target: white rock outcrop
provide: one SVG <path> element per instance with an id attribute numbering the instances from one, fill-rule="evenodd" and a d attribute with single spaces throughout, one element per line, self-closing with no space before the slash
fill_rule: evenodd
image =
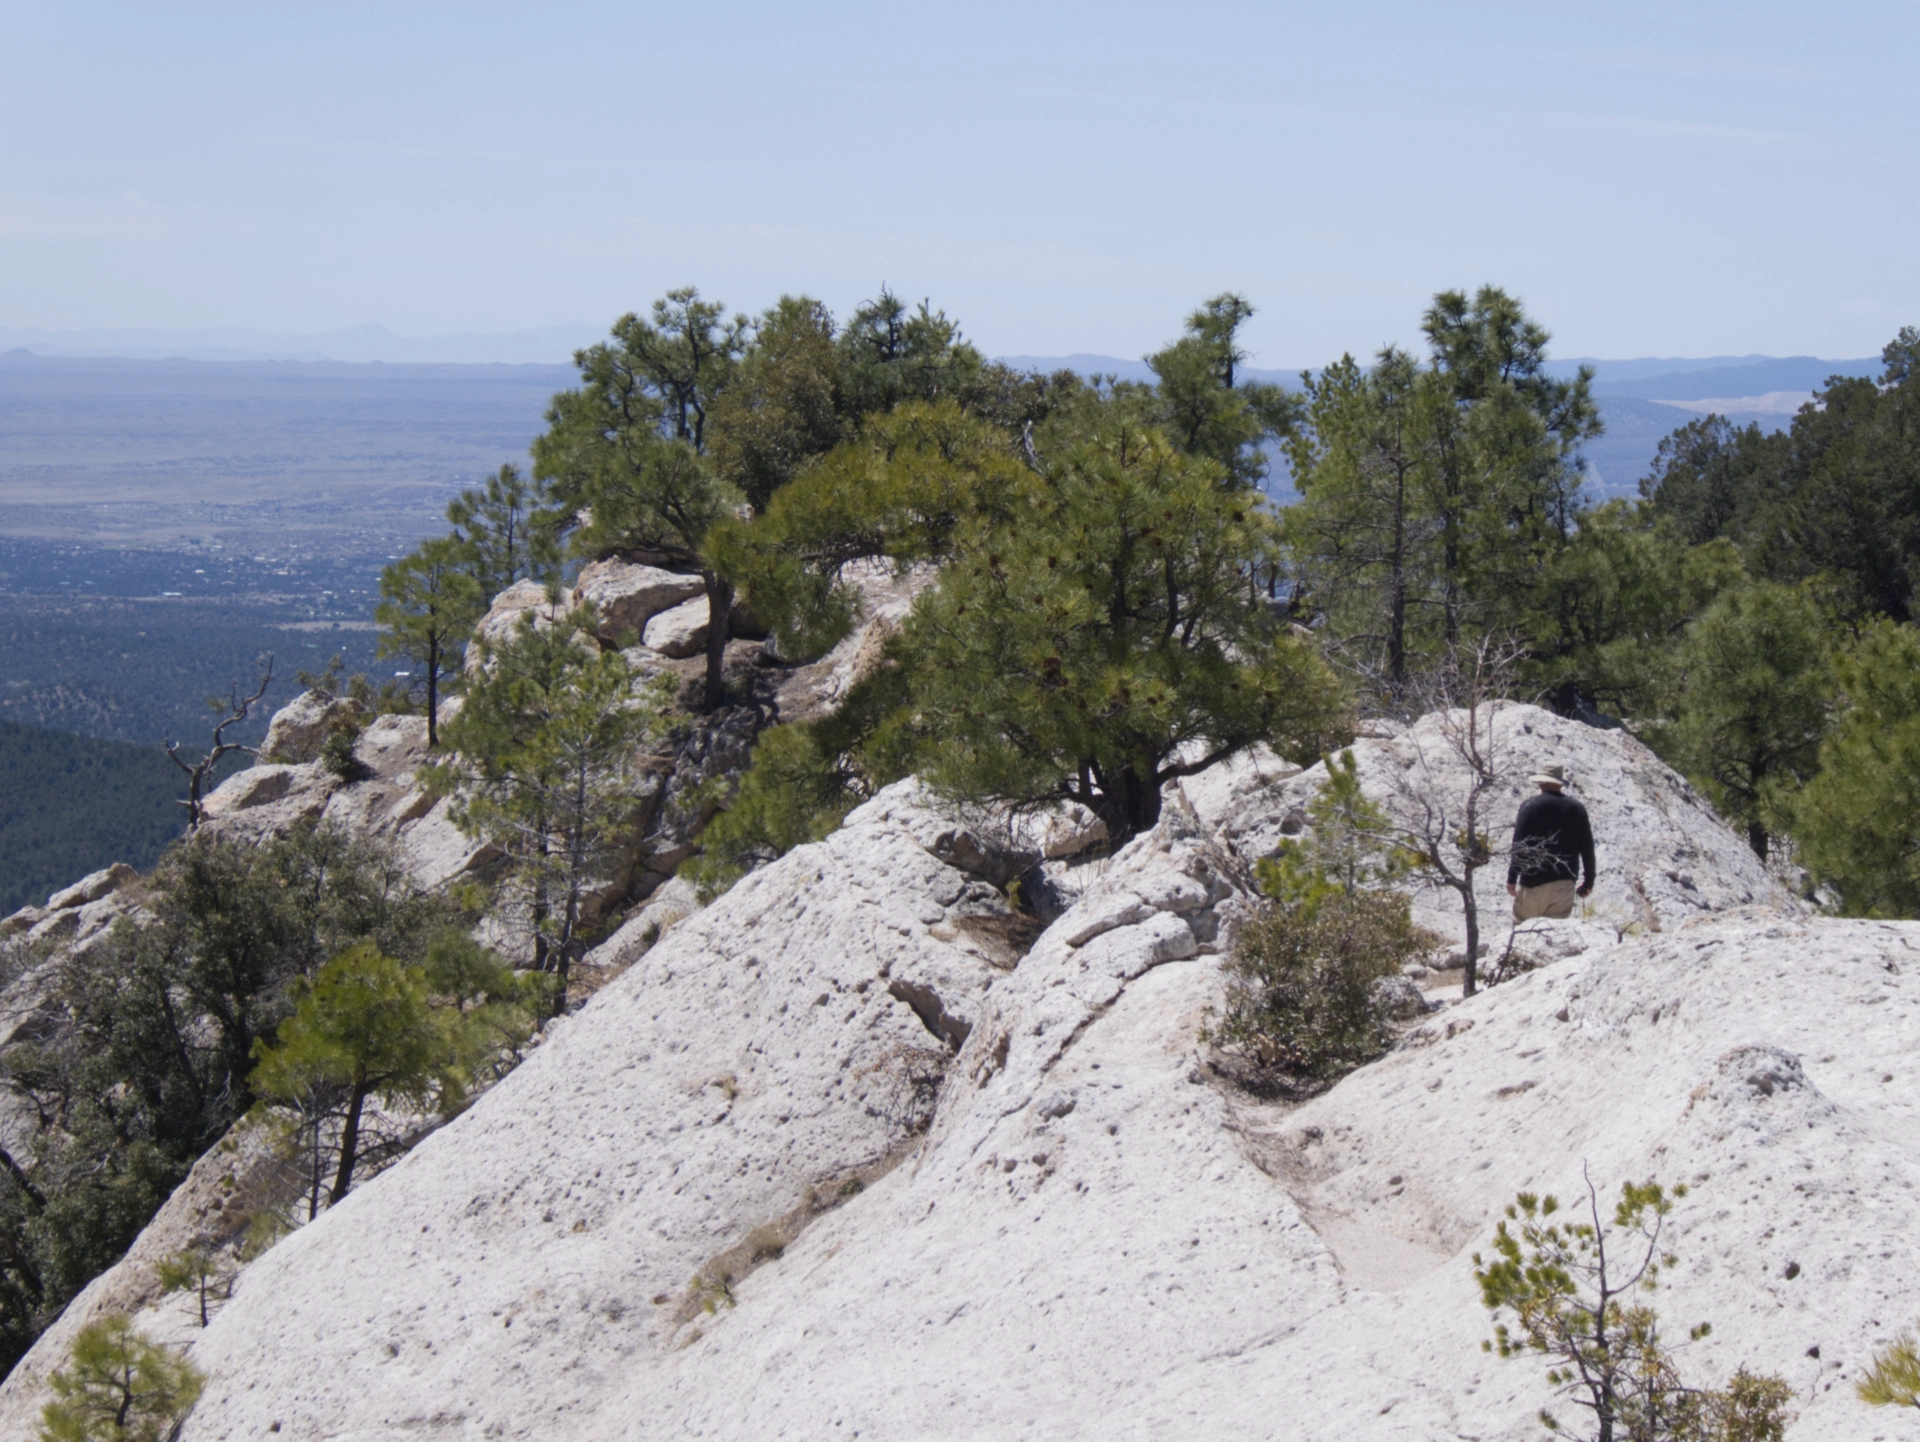
<path id="1" fill-rule="evenodd" d="M 582 570 L 572 593 L 573 605 L 590 607 L 597 617 L 596 635 L 608 646 L 631 645 L 654 615 L 703 594 L 702 578 L 616 559 L 592 562 Z"/>
<path id="2" fill-rule="evenodd" d="M 908 1136 L 925 1066 L 968 1032 L 996 970 L 969 932 L 994 927 L 1006 914 L 993 889 L 936 859 L 911 838 L 912 788 L 898 786 L 855 815 L 843 831 L 740 883 L 721 905 L 689 917 L 551 1038 L 499 1089 L 359 1195 L 271 1251 L 194 1350 L 238 1385 L 214 1388 L 190 1425 L 204 1435 L 336 1436 L 395 1415 L 382 1362 L 404 1354 L 418 1371 L 401 1412 L 459 1417 L 474 1435 L 548 1434 L 580 1411 L 579 1377 L 553 1396 L 533 1375 L 577 1374 L 583 1358 L 603 1380 L 674 1345 L 690 1275 L 752 1234 L 885 1169 Z M 306 1352 L 294 1390 L 246 1388 L 240 1368 L 275 1370 L 292 1362 L 291 1346 Z M 311 1265 L 330 1272 L 327 1298 L 305 1289 Z M 610 1130 L 632 1126 L 632 1144 L 609 1150 Z M 495 1385 L 525 1368 L 528 1386 Z M 327 1234 L 358 1240 L 335 1254 Z"/>
<path id="3" fill-rule="evenodd" d="M 1787 888 L 1718 817 L 1707 800 L 1626 731 L 1596 729 L 1531 705 L 1503 704 L 1495 708 L 1491 734 L 1499 780 L 1486 802 L 1481 827 L 1494 846 L 1494 863 L 1478 871 L 1476 891 L 1485 942 L 1491 920 L 1503 934 L 1511 920 L 1511 902 L 1505 892 L 1508 839 L 1517 805 L 1539 789 L 1526 779 L 1546 763 L 1559 762 L 1569 770 L 1569 792 L 1587 806 L 1595 837 L 1599 874 L 1594 894 L 1579 911 L 1583 919 L 1621 931 L 1653 931 L 1735 906 L 1762 905 L 1794 912 L 1799 906 Z M 1324 763 L 1303 771 L 1257 753 L 1183 784 L 1196 811 L 1248 858 L 1271 854 L 1281 839 L 1301 832 L 1307 803 L 1325 779 Z M 1436 798 L 1459 825 L 1465 773 L 1450 743 L 1465 713 L 1428 716 L 1406 728 L 1377 723 L 1351 745 L 1363 790 L 1392 816 L 1415 821 L 1423 797 Z M 1455 893 L 1435 886 L 1414 888 L 1415 920 L 1449 937 L 1462 935 L 1461 904 Z"/>
<path id="4" fill-rule="evenodd" d="M 487 612 L 475 626 L 474 639 L 487 645 L 499 645 L 529 616 L 536 630 L 552 625 L 556 613 L 565 609 L 566 596 L 557 602 L 550 596 L 544 583 L 530 578 L 520 580 L 494 596 Z M 471 644 L 466 650 L 465 667 L 468 674 L 476 673 L 482 663 L 483 646 Z"/>
<path id="5" fill-rule="evenodd" d="M 365 705 L 349 697 L 336 697 L 325 692 L 311 689 L 303 692 L 272 716 L 257 758 L 264 763 L 300 764 L 317 760 L 330 731 L 337 722 L 360 724 L 371 713 Z"/>
<path id="6" fill-rule="evenodd" d="M 1550 1393 L 1540 1363 L 1489 1357 L 1472 1258 L 1517 1190 L 1580 1196 L 1588 1173 L 1608 1196 L 1626 1179 L 1690 1183 L 1669 1235 L 1680 1260 L 1653 1301 L 1674 1327 L 1715 1324 L 1683 1364 L 1703 1381 L 1745 1365 L 1782 1374 L 1799 1390 L 1797 1436 L 1865 1440 L 1889 1431 L 1851 1392 L 1873 1349 L 1920 1319 L 1906 1280 L 1920 1261 L 1920 1099 L 1911 1059 L 1920 1010 L 1920 925 L 1816 920 L 1770 902 L 1772 881 L 1706 807 L 1629 736 L 1556 727 L 1531 708 L 1510 708 L 1516 761 L 1567 763 L 1594 813 L 1603 874 L 1646 905 L 1636 916 L 1534 926 L 1539 969 L 1417 1021 L 1397 1051 L 1302 1105 L 1260 1102 L 1218 1080 L 1199 1035 L 1222 986 L 1217 958 L 1248 906 L 1249 863 L 1294 826 L 1313 778 L 1248 764 L 1171 791 L 1162 824 L 1111 857 L 1076 867 L 1070 907 L 1035 940 L 990 885 L 1020 863 L 905 784 L 881 794 L 824 843 L 800 848 L 632 950 L 639 958 L 470 1111 L 253 1266 L 204 1333 L 153 1303 L 142 1323 L 185 1342 L 211 1381 L 182 1435 L 189 1442 L 274 1436 L 363 1442 L 471 1439 L 1197 1437 L 1531 1440 Z M 1423 764 L 1420 726 L 1356 747 L 1370 791 Z M 30 1426 L 52 1340 L 0 1390 L 0 1434 Z M 135 1281 L 109 1272 L 94 1287 L 137 1300 Z"/>
<path id="7" fill-rule="evenodd" d="M 674 659 L 689 657 L 704 651 L 710 627 L 709 603 L 705 595 L 678 604 L 653 616 L 647 623 L 643 635 L 643 643 L 647 649 Z"/>
<path id="8" fill-rule="evenodd" d="M 47 901 L 47 910 L 54 911 L 78 907 L 101 900 L 137 881 L 138 875 L 134 868 L 123 863 L 115 863 L 109 867 L 92 873 L 80 881 L 52 894 Z"/>

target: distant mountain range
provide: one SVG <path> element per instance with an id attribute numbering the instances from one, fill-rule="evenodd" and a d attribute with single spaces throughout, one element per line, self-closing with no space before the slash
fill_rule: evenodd
<path id="1" fill-rule="evenodd" d="M 606 329 L 577 322 L 506 333 L 473 333 L 420 337 L 401 336 L 376 323 L 322 333 L 284 333 L 239 329 L 147 329 L 54 331 L 0 327 L 0 350 L 25 349 L 44 356 L 241 361 L 262 360 L 315 362 L 465 364 L 566 364 L 577 350 L 603 337 Z"/>

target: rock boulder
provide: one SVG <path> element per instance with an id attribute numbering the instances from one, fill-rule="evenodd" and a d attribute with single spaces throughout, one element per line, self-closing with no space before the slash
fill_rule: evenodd
<path id="1" fill-rule="evenodd" d="M 371 713 L 365 705 L 349 697 L 336 697 L 320 690 L 307 690 L 274 714 L 258 754 L 261 762 L 272 764 L 296 765 L 317 760 L 330 731 L 336 723 L 344 721 L 359 725 Z"/>
<path id="2" fill-rule="evenodd" d="M 584 568 L 572 593 L 573 605 L 591 607 L 597 618 L 596 632 L 603 643 L 610 646 L 629 645 L 643 633 L 649 621 L 659 613 L 703 594 L 703 583 L 699 575 L 689 575 L 615 559 L 593 562 Z"/>
<path id="3" fill-rule="evenodd" d="M 647 622 L 643 636 L 643 643 L 648 649 L 671 658 L 686 658 L 702 652 L 706 646 L 710 622 L 708 601 L 704 594 L 656 614 Z"/>

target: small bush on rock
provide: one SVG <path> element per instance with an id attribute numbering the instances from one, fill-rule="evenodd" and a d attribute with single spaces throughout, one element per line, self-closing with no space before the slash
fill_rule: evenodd
<path id="1" fill-rule="evenodd" d="M 199 1398 L 204 1379 L 191 1363 L 142 1336 L 123 1315 L 92 1322 L 78 1333 L 70 1362 L 49 1379 L 54 1398 L 42 1410 L 41 1442 L 158 1442 L 175 1434 L 177 1424 Z"/>
<path id="2" fill-rule="evenodd" d="M 1384 1053 L 1393 1035 L 1374 985 L 1430 951 L 1434 939 L 1411 923 L 1406 898 L 1390 892 L 1331 896 L 1317 903 L 1277 901 L 1245 927 L 1227 967 L 1227 999 L 1222 1019 L 1209 1030 L 1209 1039 L 1267 1071 L 1329 1082 Z"/>
<path id="3" fill-rule="evenodd" d="M 1484 1303 L 1492 1311 L 1512 1314 L 1513 1326 L 1501 1321 L 1484 1348 L 1506 1358 L 1532 1351 L 1549 1359 L 1548 1381 L 1592 1417 L 1591 1429 L 1577 1434 L 1597 1442 L 1781 1442 L 1794 1392 L 1782 1379 L 1740 1370 L 1720 1389 L 1684 1385 L 1654 1309 L 1628 1299 L 1653 1290 L 1661 1272 L 1677 1260 L 1663 1246 L 1664 1222 L 1685 1186 L 1668 1191 L 1652 1183 L 1624 1185 L 1610 1225 L 1602 1222 L 1597 1193 L 1589 1183 L 1588 1219 L 1560 1221 L 1558 1199 L 1521 1192 L 1495 1231 L 1493 1261 L 1473 1257 Z M 1539 1416 L 1550 1432 L 1562 1436 L 1567 1430 L 1545 1409 Z M 1691 1329 L 1690 1340 L 1705 1336 L 1711 1328 L 1705 1322 Z"/>
<path id="4" fill-rule="evenodd" d="M 1329 778 L 1308 808 L 1306 837 L 1284 845 L 1276 859 L 1261 862 L 1257 872 L 1270 904 L 1246 925 L 1226 965 L 1227 991 L 1224 1013 L 1205 1038 L 1257 1070 L 1266 1085 L 1282 1078 L 1329 1082 L 1382 1054 L 1391 1043 L 1395 995 L 1383 983 L 1437 947 L 1440 938 L 1413 925 L 1406 896 L 1378 885 L 1406 868 L 1402 856 L 1378 840 L 1386 828 L 1376 807 L 1363 795 L 1350 751 L 1328 761 Z"/>
<path id="5" fill-rule="evenodd" d="M 372 772 L 356 757 L 355 748 L 361 728 L 358 718 L 350 714 L 343 714 L 330 723 L 320 751 L 320 759 L 325 769 L 341 781 L 350 783 L 366 778 Z"/>
<path id="6" fill-rule="evenodd" d="M 726 890 L 743 875 L 803 844 L 822 840 L 837 829 L 849 811 L 910 770 L 902 750 L 904 679 L 895 659 L 889 656 L 853 686 L 835 712 L 815 720 L 771 727 L 759 737 L 750 765 L 700 836 L 702 852 L 686 863 L 683 872 L 706 901 Z"/>

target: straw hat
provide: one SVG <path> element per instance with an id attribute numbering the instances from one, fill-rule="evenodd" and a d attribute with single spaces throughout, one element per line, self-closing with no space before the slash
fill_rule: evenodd
<path id="1" fill-rule="evenodd" d="M 1563 788 L 1566 784 L 1565 766 L 1558 763 L 1543 765 L 1540 772 L 1531 776 L 1528 780 L 1533 784 Z"/>

